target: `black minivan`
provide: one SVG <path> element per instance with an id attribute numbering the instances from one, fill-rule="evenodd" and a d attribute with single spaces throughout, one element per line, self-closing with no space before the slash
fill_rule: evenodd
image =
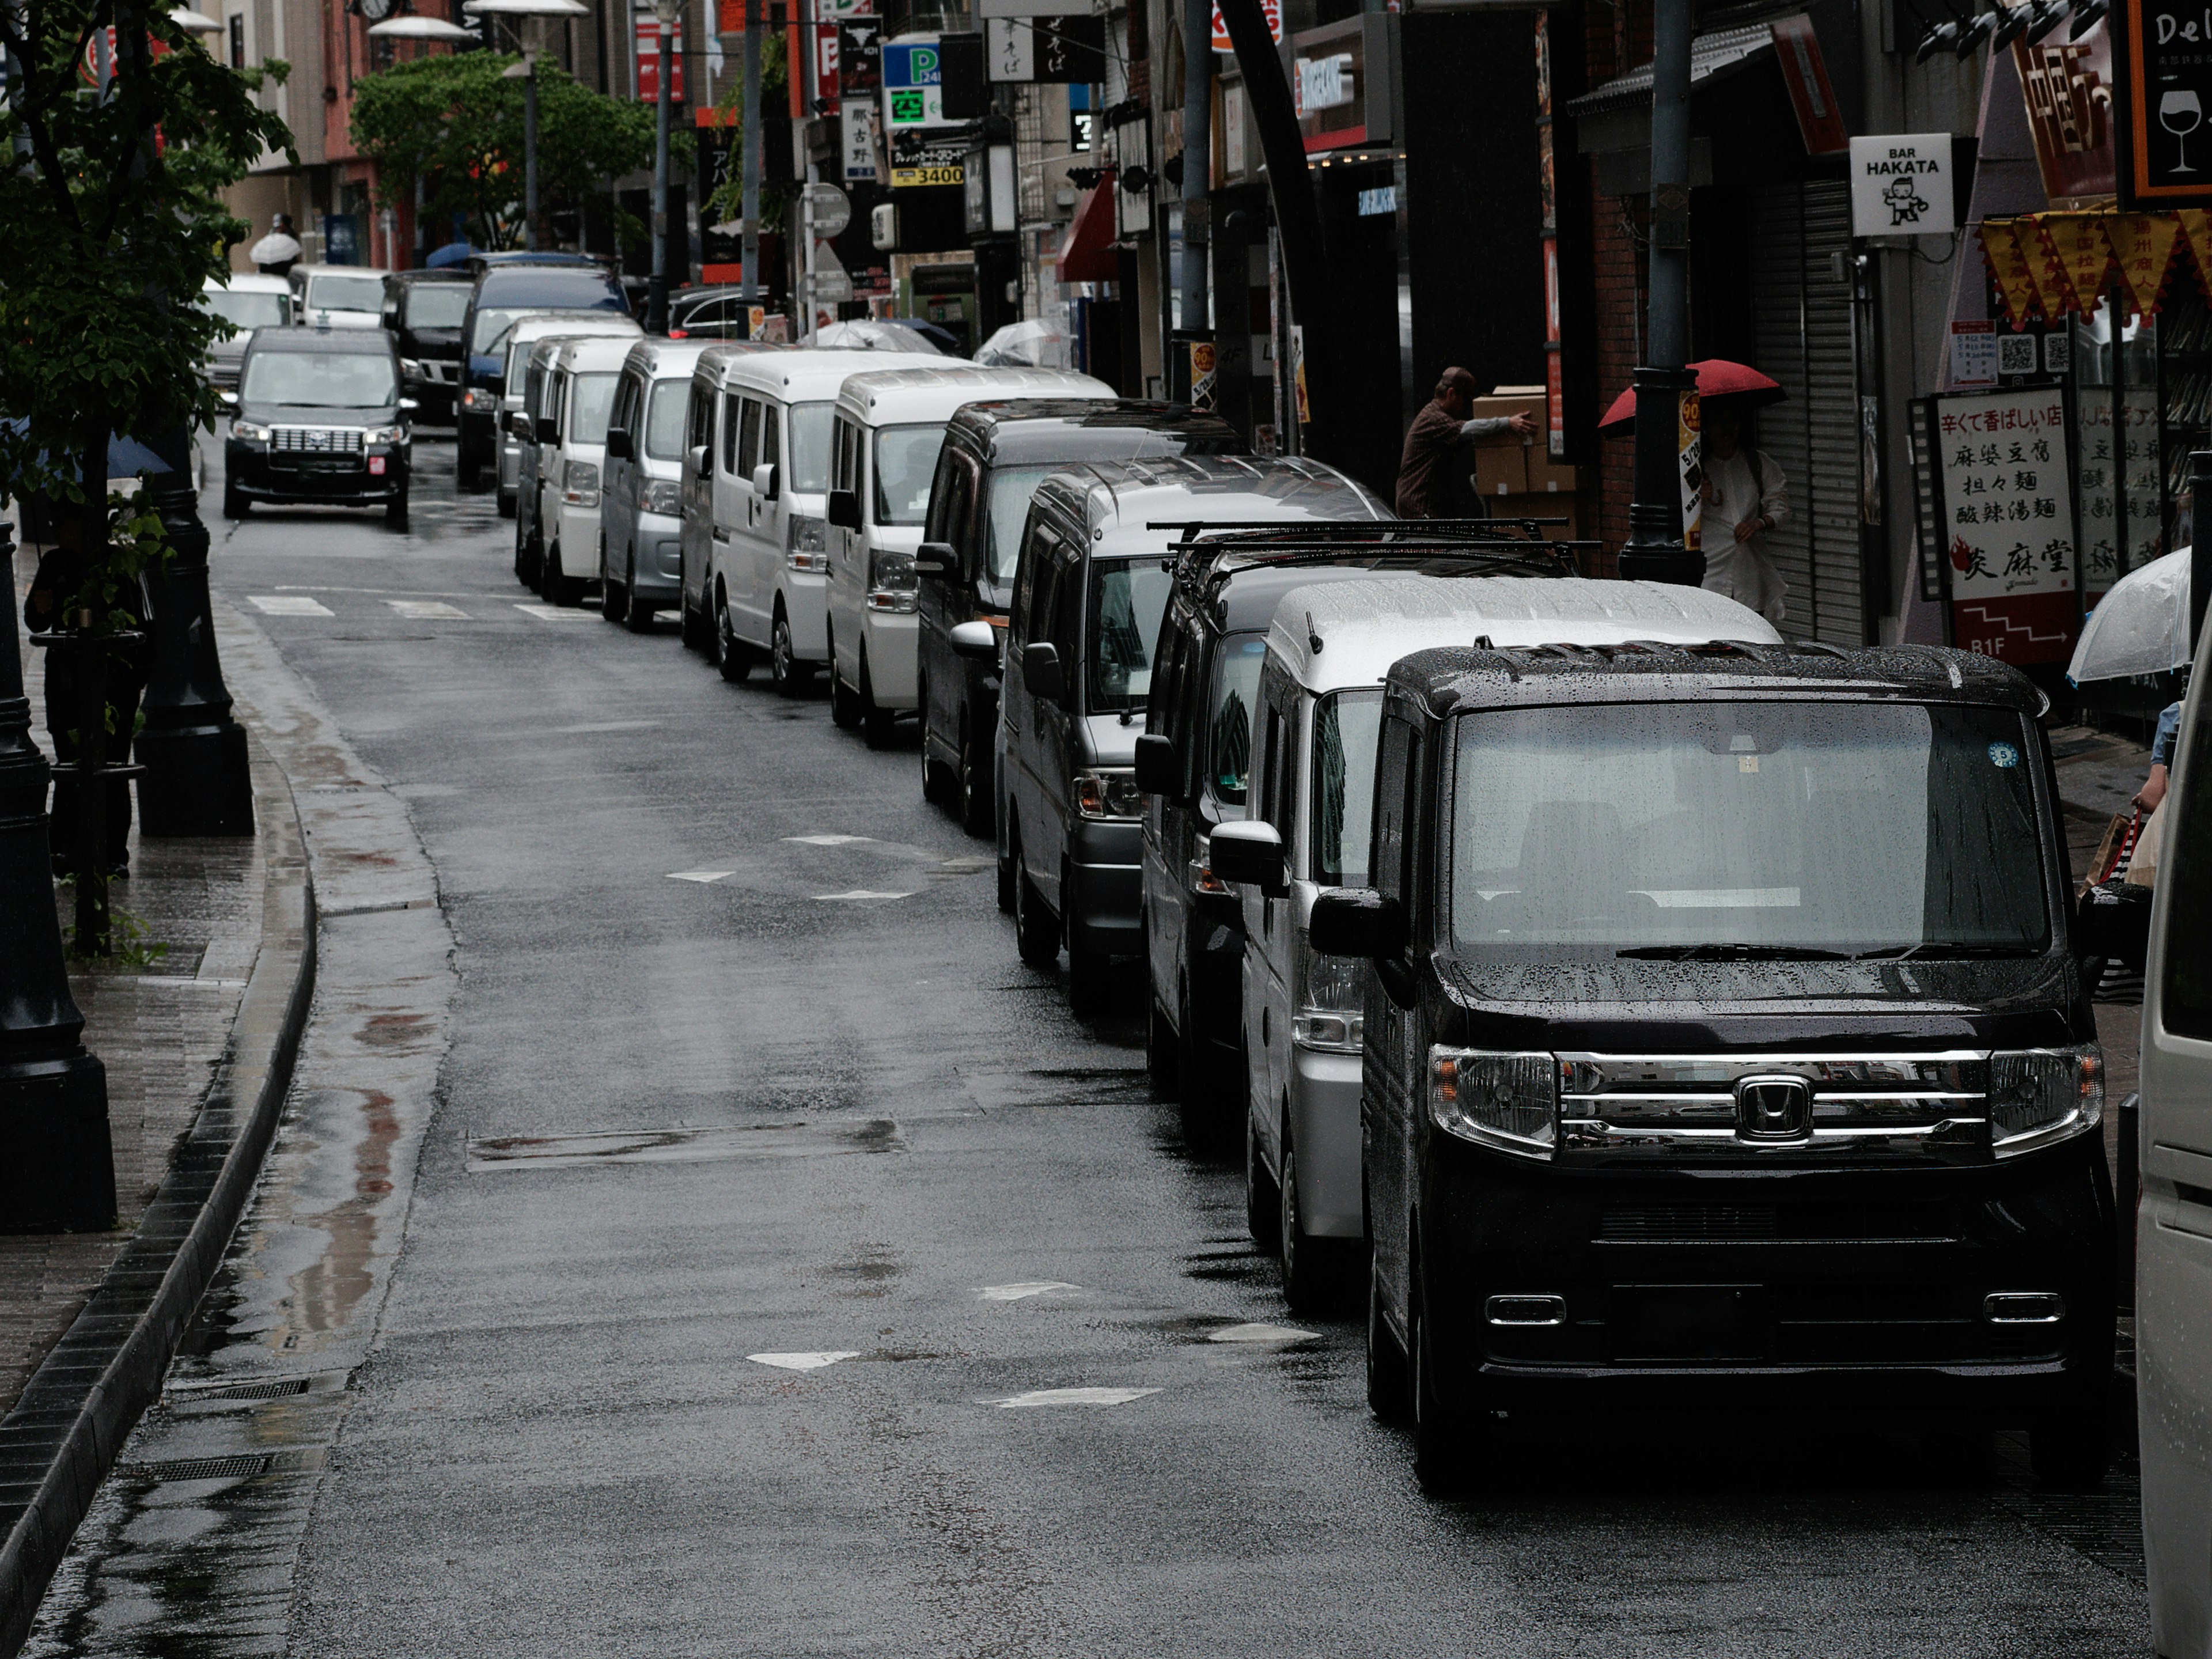
<path id="1" fill-rule="evenodd" d="M 463 328 L 466 355 L 463 360 L 459 429 L 459 473 L 464 487 L 474 487 L 482 465 L 497 458 L 496 423 L 502 398 L 507 363 L 498 343 L 520 316 L 552 311 L 609 311 L 628 315 L 630 309 L 620 283 L 595 264 L 578 263 L 574 255 L 511 257 L 487 265 L 475 279 Z"/>
<path id="2" fill-rule="evenodd" d="M 428 416 L 443 422 L 453 420 L 458 405 L 462 362 L 462 331 L 472 289 L 471 280 L 465 271 L 419 270 L 395 273 L 386 277 L 383 325 L 393 337 L 400 360 L 404 393 L 416 399 Z"/>
<path id="3" fill-rule="evenodd" d="M 404 526 L 409 513 L 413 400 L 402 397 L 398 359 L 389 334 L 376 330 L 273 328 L 256 329 L 242 359 L 238 391 L 220 395 L 234 414 L 224 447 L 223 517 L 243 520 L 254 503 L 381 506 L 391 526 Z"/>
<path id="4" fill-rule="evenodd" d="M 1021 532 L 1036 486 L 1051 471 L 1070 463 L 1192 454 L 1242 454 L 1246 447 L 1228 422 L 1181 405 L 1147 400 L 1070 398 L 981 402 L 963 406 L 950 421 L 932 486 L 923 543 L 916 556 L 919 590 L 918 683 L 924 797 L 950 803 L 970 835 L 993 834 L 992 765 L 1000 678 L 996 656 L 961 655 L 952 647 L 951 629 L 975 622 L 1003 631 L 1012 596 Z"/>
<path id="5" fill-rule="evenodd" d="M 1944 648 L 1734 645 L 1486 649 L 1480 644 L 1402 658 L 1386 682 L 1370 845 L 1375 887 L 1321 894 L 1310 915 L 1314 950 L 1369 959 L 1362 1110 L 1370 1265 L 1368 1394 L 1379 1413 L 1411 1415 L 1424 1483 L 1463 1483 L 1485 1439 L 1533 1414 L 1654 1424 L 1677 1409 L 1817 1425 L 1845 1413 L 2026 1427 L 2040 1477 L 2090 1486 L 2106 1468 L 2114 1326 L 2114 1200 L 2101 1137 L 2102 1065 L 2087 991 L 2068 939 L 2069 877 L 2039 692 L 2015 669 Z"/>

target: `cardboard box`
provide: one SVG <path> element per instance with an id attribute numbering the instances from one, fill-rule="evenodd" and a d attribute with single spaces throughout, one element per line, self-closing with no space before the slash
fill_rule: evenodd
<path id="1" fill-rule="evenodd" d="M 1522 495 L 1528 491 L 1524 449 L 1517 441 L 1489 441 L 1476 445 L 1474 453 L 1475 464 L 1473 474 L 1476 493 L 1485 498 Z"/>
<path id="2" fill-rule="evenodd" d="M 1504 417 L 1517 414 L 1527 416 L 1540 434 L 1547 424 L 1546 391 L 1542 386 L 1498 387 L 1489 396 L 1474 398 L 1470 417 L 1480 419 Z"/>
<path id="3" fill-rule="evenodd" d="M 1531 449 L 1525 459 L 1528 493 L 1571 495 L 1578 490 L 1580 483 L 1577 469 L 1572 465 L 1552 462 L 1544 446 L 1540 442 Z"/>

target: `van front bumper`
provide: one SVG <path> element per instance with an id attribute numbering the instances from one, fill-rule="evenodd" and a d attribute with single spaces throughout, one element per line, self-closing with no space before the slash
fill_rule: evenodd
<path id="1" fill-rule="evenodd" d="M 1358 1240 L 1364 1236 L 1361 1116 L 1363 1055 L 1306 1049 L 1293 1045 L 1288 1105 L 1296 1148 L 1300 1218 L 1310 1237 Z"/>
<path id="2" fill-rule="evenodd" d="M 1088 952 L 1114 956 L 1137 955 L 1144 950 L 1140 925 L 1142 885 L 1141 824 L 1134 820 L 1078 819 L 1073 823 L 1062 908 L 1071 945 Z"/>
<path id="3" fill-rule="evenodd" d="M 870 695 L 879 709 L 910 712 L 918 707 L 917 678 L 919 618 L 915 614 L 864 612 L 862 628 Z"/>
<path id="4" fill-rule="evenodd" d="M 1723 1401 L 1763 1410 L 1968 1402 L 2020 1423 L 2102 1386 L 2112 1365 L 2114 1209 L 2100 1138 L 2091 1134 L 2009 1164 L 1960 1169 L 1739 1173 L 1570 1171 L 1528 1164 L 1436 1133 L 1421 1179 L 1419 1247 L 1442 1363 L 1486 1405 L 1557 1406 L 1596 1395 L 1709 1409 Z M 1993 1319 L 1991 1296 L 2056 1292 L 2063 1312 L 2038 1323 Z"/>

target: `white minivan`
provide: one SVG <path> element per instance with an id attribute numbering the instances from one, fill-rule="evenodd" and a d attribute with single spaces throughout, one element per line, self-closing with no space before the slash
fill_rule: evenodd
<path id="1" fill-rule="evenodd" d="M 702 352 L 694 374 L 693 435 L 687 445 L 686 491 L 682 605 L 684 642 L 708 653 L 727 678 L 743 680 L 757 660 L 766 660 L 778 690 L 795 696 L 828 657 L 825 625 L 829 561 L 824 511 L 834 403 L 845 380 L 857 372 L 942 364 L 942 356 L 834 349 L 763 349 L 761 343 L 732 342 Z"/>
<path id="2" fill-rule="evenodd" d="M 966 403 L 1040 398 L 1112 398 L 1113 388 L 1089 376 L 1058 370 L 958 367 L 880 372 L 880 356 L 868 372 L 846 380 L 836 402 L 827 511 L 830 562 L 828 640 L 833 720 L 842 727 L 863 726 L 872 747 L 889 743 L 896 715 L 916 712 L 918 627 L 915 554 L 922 537 L 939 454 L 951 416 Z"/>
<path id="3" fill-rule="evenodd" d="M 550 378 L 540 398 L 537 430 L 540 509 L 545 537 L 540 591 L 549 604 L 575 605 L 587 583 L 600 575 L 601 471 L 605 443 L 618 379 L 635 340 L 617 336 L 562 340 L 552 351 Z"/>
<path id="4" fill-rule="evenodd" d="M 710 341 L 648 337 L 632 344 L 624 362 L 609 428 L 603 469 L 599 570 L 604 620 L 648 632 L 657 611 L 670 607 L 680 591 L 681 489 L 686 405 L 697 360 Z"/>
<path id="5" fill-rule="evenodd" d="M 2212 729 L 2204 682 L 2197 680 L 2186 699 L 2165 799 L 2147 961 L 2140 1048 L 2140 1199 L 2136 1221 L 2136 1387 L 2144 1547 L 2154 1647 L 2166 1659 L 2212 1659 Z"/>
<path id="6" fill-rule="evenodd" d="M 1311 952 L 1305 931 L 1316 895 L 1330 887 L 1369 885 L 1368 848 L 1383 681 L 1396 659 L 1417 651 L 1488 641 L 1501 647 L 1555 644 L 1606 647 L 1628 641 L 1780 643 L 1770 623 L 1735 600 L 1701 589 L 1653 583 L 1518 574 L 1483 575 L 1476 552 L 1466 576 L 1395 573 L 1292 587 L 1278 603 L 1258 677 L 1246 822 L 1216 828 L 1210 846 L 1217 874 L 1233 842 L 1253 843 L 1279 880 L 1242 884 L 1243 1043 L 1248 1066 L 1247 1212 L 1256 1241 L 1281 1253 L 1286 1297 L 1294 1312 L 1318 1312 L 1364 1235 L 1361 1121 L 1364 962 Z"/>

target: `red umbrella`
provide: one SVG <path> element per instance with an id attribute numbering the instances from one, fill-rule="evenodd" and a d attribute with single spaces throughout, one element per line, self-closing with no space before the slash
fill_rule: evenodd
<path id="1" fill-rule="evenodd" d="M 1748 366 L 1726 360 L 1713 359 L 1688 364 L 1696 372 L 1698 389 L 1703 400 L 1723 397 L 1744 398 L 1747 406 L 1758 406 L 1784 399 L 1787 394 L 1778 382 Z M 1601 428 L 1632 429 L 1637 395 L 1632 386 L 1615 399 L 1599 424 Z"/>

